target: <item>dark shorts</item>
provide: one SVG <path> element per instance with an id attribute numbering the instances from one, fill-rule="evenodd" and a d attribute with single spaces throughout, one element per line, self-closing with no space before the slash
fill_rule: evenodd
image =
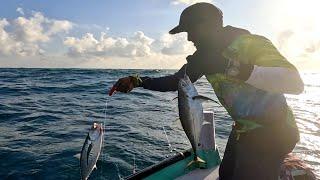
<path id="1" fill-rule="evenodd" d="M 227 143 L 223 159 L 219 171 L 220 180 L 278 180 L 280 169 L 280 164 L 287 153 L 291 152 L 299 139 L 298 130 L 290 127 L 284 123 L 276 123 L 278 124 L 267 127 L 261 127 L 245 133 L 241 133 L 238 140 L 235 128 L 233 127 Z"/>

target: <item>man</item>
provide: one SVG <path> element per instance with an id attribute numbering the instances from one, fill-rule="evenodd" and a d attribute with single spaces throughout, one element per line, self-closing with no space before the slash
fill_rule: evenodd
<path id="1" fill-rule="evenodd" d="M 193 42 L 197 50 L 194 54 L 187 57 L 187 62 L 176 74 L 157 78 L 130 76 L 119 79 L 110 91 L 110 96 L 114 91 L 129 92 L 136 87 L 142 87 L 146 89 L 165 92 L 177 90 L 179 78 L 183 76 L 185 71 L 193 83 L 204 75 L 211 84 L 219 100 L 235 122 L 230 135 L 219 171 L 220 179 L 278 179 L 281 161 L 287 153 L 291 152 L 299 138 L 298 130 L 291 111 L 283 95 L 285 93 L 298 94 L 302 92 L 304 87 L 303 83 L 296 68 L 283 57 L 267 38 L 251 34 L 246 30 L 229 26 L 223 27 L 222 12 L 212 4 L 206 3 L 197 3 L 186 8 L 181 14 L 179 25 L 170 31 L 170 35 L 182 32 L 187 32 L 189 41 Z"/>

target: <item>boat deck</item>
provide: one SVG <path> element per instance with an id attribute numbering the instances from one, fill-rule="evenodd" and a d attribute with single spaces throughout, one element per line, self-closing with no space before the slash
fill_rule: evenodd
<path id="1" fill-rule="evenodd" d="M 219 166 L 216 166 L 216 167 L 208 169 L 197 169 L 188 173 L 188 174 L 182 176 L 176 179 L 177 180 L 196 180 L 194 179 L 201 180 L 218 180 L 219 178 Z"/>

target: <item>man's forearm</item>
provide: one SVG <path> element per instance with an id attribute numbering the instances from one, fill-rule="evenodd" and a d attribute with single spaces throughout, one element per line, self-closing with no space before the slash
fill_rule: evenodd
<path id="1" fill-rule="evenodd" d="M 194 66 L 189 66 L 188 64 L 184 64 L 179 71 L 171 75 L 155 78 L 145 77 L 141 77 L 142 82 L 139 86 L 144 88 L 146 89 L 163 92 L 172 91 L 177 91 L 179 79 L 183 77 L 186 73 L 189 77 L 192 83 L 199 79 L 202 75 Z"/>
<path id="2" fill-rule="evenodd" d="M 142 84 L 139 86 L 146 89 L 163 92 L 172 91 L 176 91 L 177 89 L 179 79 L 175 73 L 174 75 L 170 75 L 168 76 L 155 78 L 145 77 L 141 77 L 142 81 Z"/>

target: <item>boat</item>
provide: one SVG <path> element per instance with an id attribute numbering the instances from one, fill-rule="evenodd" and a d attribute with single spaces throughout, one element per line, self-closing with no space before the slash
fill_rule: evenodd
<path id="1" fill-rule="evenodd" d="M 204 111 L 204 122 L 201 129 L 200 140 L 200 147 L 197 154 L 200 158 L 206 162 L 205 165 L 200 167 L 196 165 L 192 165 L 188 166 L 190 162 L 192 162 L 194 158 L 194 154 L 192 149 L 187 150 L 179 153 L 160 162 L 135 173 L 125 178 L 127 180 L 143 179 L 148 180 L 162 180 L 167 179 L 190 180 L 198 179 L 209 180 L 215 180 L 219 178 L 218 173 L 219 165 L 221 162 L 219 151 L 216 145 L 215 138 L 215 132 L 214 113 L 211 111 Z"/>
<path id="2" fill-rule="evenodd" d="M 130 180 L 142 179 L 145 180 L 169 180 L 173 179 L 182 180 L 219 180 L 219 166 L 221 162 L 219 151 L 216 144 L 215 137 L 215 132 L 214 113 L 211 111 L 204 111 L 204 122 L 201 129 L 200 140 L 200 147 L 197 153 L 200 158 L 206 162 L 205 166 L 200 167 L 198 166 L 188 166 L 191 161 L 193 161 L 194 155 L 193 150 L 191 149 L 181 152 L 158 163 L 135 173 L 123 179 Z M 287 179 L 295 180 L 302 179 L 315 180 L 316 178 L 314 174 L 310 168 L 299 158 L 289 153 L 285 158 L 281 166 L 281 168 L 279 180 L 289 180 Z"/>

